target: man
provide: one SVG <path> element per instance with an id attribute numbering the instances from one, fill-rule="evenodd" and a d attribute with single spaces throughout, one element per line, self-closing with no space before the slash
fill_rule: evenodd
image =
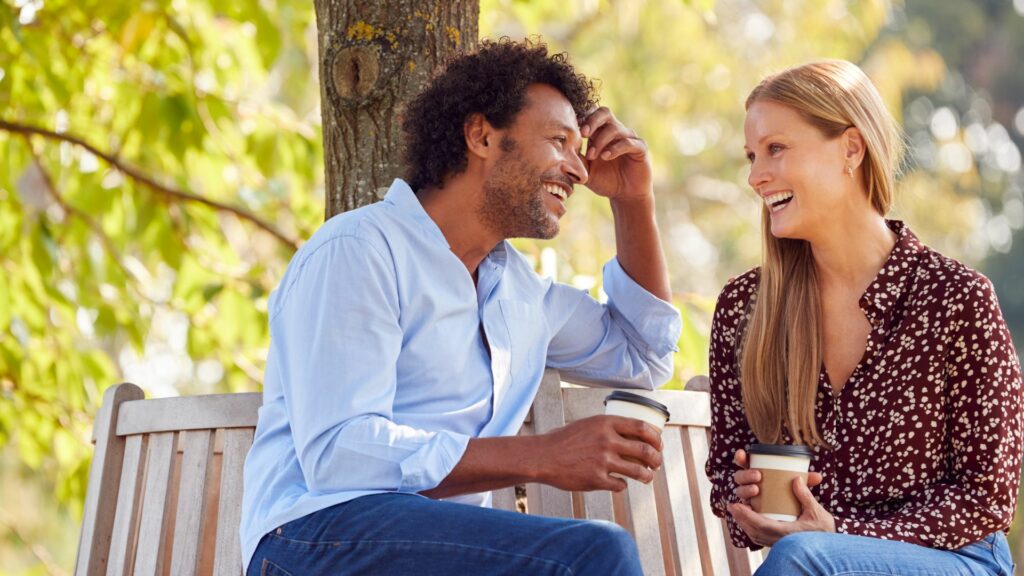
<path id="1" fill-rule="evenodd" d="M 563 55 L 548 55 L 544 45 L 503 40 L 452 61 L 405 111 L 407 183 L 397 179 L 382 202 L 332 218 L 297 253 L 270 304 L 271 346 L 256 436 L 246 464 L 241 546 L 249 574 L 641 574 L 636 549 L 628 534 L 612 524 L 531 516 L 489 509 L 490 490 L 527 482 L 542 482 L 567 490 L 623 490 L 626 484 L 612 472 L 649 483 L 661 461 L 659 432 L 637 420 L 600 415 L 536 437 L 516 437 L 547 364 L 575 381 L 651 389 L 669 379 L 680 326 L 678 312 L 667 303 L 671 295 L 655 222 L 650 163 L 646 145 L 602 107 L 593 112 L 592 85 L 570 66 Z M 618 258 L 606 265 L 604 287 L 610 302 L 602 306 L 582 291 L 539 278 L 506 238 L 553 238 L 577 183 L 610 200 L 615 222 Z M 580 152 L 583 137 L 589 139 L 585 158 Z"/>

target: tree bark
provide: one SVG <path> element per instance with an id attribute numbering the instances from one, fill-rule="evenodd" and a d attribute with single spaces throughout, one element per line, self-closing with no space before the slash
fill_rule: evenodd
<path id="1" fill-rule="evenodd" d="M 326 218 L 379 200 L 392 180 L 401 174 L 401 144 L 400 113 L 404 104 L 415 95 L 448 56 L 477 47 L 479 0 L 316 0 L 326 182 Z"/>

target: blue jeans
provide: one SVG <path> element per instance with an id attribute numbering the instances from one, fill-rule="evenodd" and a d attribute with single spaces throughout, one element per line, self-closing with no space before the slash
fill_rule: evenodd
<path id="1" fill-rule="evenodd" d="M 783 575 L 787 576 L 808 575 L 850 576 L 861 575 L 942 576 L 963 575 L 967 576 L 986 575 L 1011 576 L 1014 568 L 1005 536 L 1000 530 L 978 542 L 956 550 L 939 550 L 903 542 L 843 534 L 819 532 L 801 532 L 784 537 L 775 544 L 755 576 Z"/>
<path id="2" fill-rule="evenodd" d="M 434 500 L 407 494 L 381 494 L 363 497 L 319 511 L 284 525 L 263 537 L 247 570 L 247 575 L 287 575 L 354 574 L 435 576 L 510 575 L 642 575 L 637 548 L 631 536 L 617 525 L 605 522 L 550 518 Z"/>

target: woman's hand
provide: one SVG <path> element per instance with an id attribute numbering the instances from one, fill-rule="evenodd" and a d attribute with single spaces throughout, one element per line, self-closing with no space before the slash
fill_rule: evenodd
<path id="1" fill-rule="evenodd" d="M 734 462 L 739 469 L 734 475 L 734 481 L 736 485 L 735 494 L 739 501 L 749 506 L 750 500 L 759 494 L 759 483 L 761 479 L 761 474 L 759 470 L 748 470 L 748 457 L 745 450 L 736 450 L 734 457 Z"/>
<path id="2" fill-rule="evenodd" d="M 754 543 L 764 546 L 770 546 L 783 537 L 792 533 L 804 531 L 820 531 L 835 532 L 835 521 L 833 516 L 821 506 L 810 492 L 809 486 L 815 486 L 821 483 L 822 475 L 814 472 L 809 473 L 806 483 L 802 478 L 795 478 L 793 482 L 793 490 L 802 508 L 802 513 L 796 521 L 784 522 L 770 519 L 753 510 L 749 503 L 751 499 L 759 494 L 760 471 L 748 469 L 748 456 L 744 450 L 738 450 L 734 457 L 734 462 L 740 469 L 734 475 L 734 480 L 737 486 L 735 492 L 739 503 L 733 503 L 726 506 L 729 512 L 740 527 Z"/>

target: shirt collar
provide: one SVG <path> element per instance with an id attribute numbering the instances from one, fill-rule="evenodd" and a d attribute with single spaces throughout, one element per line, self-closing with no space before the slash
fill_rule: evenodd
<path id="1" fill-rule="evenodd" d="M 393 182 L 385 196 L 384 201 L 395 206 L 403 217 L 409 218 L 418 224 L 428 236 L 443 242 L 446 247 L 450 247 L 441 230 L 425 210 L 413 190 L 404 180 L 396 178 Z"/>
<path id="2" fill-rule="evenodd" d="M 436 223 L 424 209 L 417 196 L 408 183 L 397 177 L 393 182 L 385 196 L 384 201 L 395 206 L 400 214 L 415 221 L 425 233 L 443 243 L 444 246 L 450 249 L 450 245 L 442 232 Z M 507 241 L 500 241 L 492 250 L 485 259 L 481 262 L 481 266 L 488 262 L 492 263 L 498 272 L 504 269 L 507 262 Z"/>
<path id="3" fill-rule="evenodd" d="M 924 246 L 904 222 L 896 220 L 887 220 L 887 226 L 897 234 L 897 241 L 886 262 L 860 299 L 861 306 L 872 325 L 882 322 L 895 303 L 900 301 L 906 292 L 918 260 L 918 255 L 924 250 Z"/>

